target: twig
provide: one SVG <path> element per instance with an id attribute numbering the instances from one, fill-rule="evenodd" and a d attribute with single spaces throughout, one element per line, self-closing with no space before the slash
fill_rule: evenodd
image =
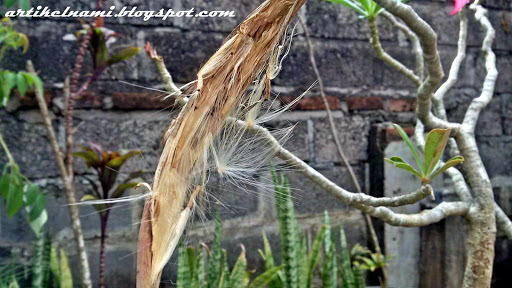
<path id="1" fill-rule="evenodd" d="M 408 78 L 414 83 L 416 87 L 421 86 L 421 81 L 419 77 L 411 70 L 401 63 L 392 57 L 387 53 L 383 50 L 379 40 L 377 27 L 375 18 L 369 20 L 369 24 L 372 37 L 370 42 L 379 59 L 383 60 L 386 64 Z"/>
<path id="2" fill-rule="evenodd" d="M 292 168 L 306 176 L 314 183 L 325 190 L 334 197 L 339 199 L 343 202 L 356 208 L 368 210 L 366 207 L 373 206 L 383 206 L 396 207 L 415 203 L 430 195 L 430 190 L 429 186 L 425 186 L 415 191 L 408 194 L 395 197 L 375 197 L 367 195 L 363 193 L 356 193 L 350 192 L 338 186 L 290 152 L 284 148 L 280 144 L 266 128 L 258 125 L 249 125 L 243 121 L 228 117 L 226 121 L 231 121 L 240 127 L 244 128 L 253 133 L 257 133 L 264 137 L 272 149 L 276 152 L 276 156 L 287 162 Z M 161 68 L 167 70 L 163 61 L 159 62 L 154 62 Z M 388 212 L 381 212 L 387 215 L 395 212 Z M 189 100 L 184 97 L 185 104 Z M 169 97 L 178 97 L 172 95 Z"/>
<path id="3" fill-rule="evenodd" d="M 479 5 L 471 5 L 469 8 L 475 11 L 475 17 L 487 32 L 482 44 L 482 50 L 485 55 L 485 66 L 487 73 L 483 85 L 481 95 L 473 100 L 468 109 L 464 118 L 463 123 L 464 127 L 469 131 L 473 132 L 474 130 L 481 111 L 492 99 L 498 72 L 496 68 L 496 57 L 492 50 L 492 43 L 495 37 L 495 31 L 486 15 L 488 10 Z"/>
<path id="4" fill-rule="evenodd" d="M 63 183 L 65 197 L 68 204 L 76 203 L 76 193 L 73 178 L 69 175 L 64 162 L 53 127 L 51 119 L 49 115 L 48 110 L 42 91 L 36 88 L 35 91 L 36 99 L 42 115 L 44 124 L 48 134 L 48 137 Z M 89 288 L 93 286 L 90 280 L 90 273 L 89 266 L 80 220 L 79 210 L 77 206 L 73 205 L 68 205 L 71 221 L 72 219 L 72 228 L 76 245 L 80 260 L 79 262 L 82 286 Z M 27 71 L 31 73 L 35 73 L 34 67 L 30 59 L 27 63 Z M 66 79 L 65 84 L 65 91 L 69 89 L 69 79 Z"/>
<path id="5" fill-rule="evenodd" d="M 392 14 L 402 20 L 421 40 L 423 53 L 428 75 L 417 90 L 417 107 L 416 112 L 417 116 L 427 128 L 452 128 L 452 136 L 455 136 L 459 130 L 460 124 L 456 123 L 452 123 L 441 119 L 435 116 L 431 112 L 431 96 L 439 84 L 444 75 L 440 60 L 439 54 L 437 48 L 437 35 L 433 30 L 422 18 L 417 15 L 413 9 L 409 6 L 400 2 L 392 0 L 376 0 L 377 4 L 384 8 Z"/>
<path id="6" fill-rule="evenodd" d="M 310 61 L 317 78 L 321 97 L 325 107 L 330 125 L 330 129 L 336 145 L 338 153 L 343 161 L 349 172 L 349 173 L 358 193 L 362 193 L 361 187 L 352 167 L 347 158 L 340 142 L 333 116 L 326 97 L 322 78 L 318 69 L 310 36 L 309 30 L 307 26 L 300 16 L 297 17 L 303 28 L 308 48 Z M 367 214 L 364 214 L 369 230 L 373 245 L 377 253 L 382 254 L 382 252 L 371 217 Z M 384 287 L 386 286 L 387 280 L 387 273 L 384 266 L 382 269 Z"/>
<path id="7" fill-rule="evenodd" d="M 417 35 L 413 32 L 407 26 L 400 22 L 390 13 L 384 10 L 381 14 L 383 16 L 389 21 L 398 29 L 402 31 L 410 40 L 412 42 L 413 50 L 416 60 L 416 70 L 415 72 L 421 81 L 424 80 L 424 67 L 423 52 L 420 41 Z"/>

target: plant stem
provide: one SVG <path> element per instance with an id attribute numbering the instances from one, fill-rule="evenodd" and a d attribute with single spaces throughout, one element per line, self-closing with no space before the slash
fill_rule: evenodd
<path id="1" fill-rule="evenodd" d="M 104 288 L 105 286 L 105 253 L 106 235 L 106 231 L 108 219 L 110 211 L 111 210 L 107 209 L 104 216 L 101 216 L 101 234 L 100 251 L 100 255 L 99 276 L 99 286 L 100 288 Z"/>
<path id="2" fill-rule="evenodd" d="M 341 144 L 339 138 L 333 116 L 326 97 L 322 79 L 317 66 L 309 31 L 305 23 L 300 16 L 298 18 L 303 28 L 309 52 L 310 61 L 318 80 L 320 94 L 324 104 L 327 113 L 331 131 L 339 155 L 347 168 L 358 193 L 363 193 L 358 180 L 348 159 L 345 154 Z M 378 239 L 371 217 L 368 214 L 364 213 L 374 248 L 376 252 L 382 255 L 382 251 Z M 381 287 L 385 288 L 387 281 L 387 273 L 385 267 L 382 267 L 383 282 L 381 280 Z"/>
<path id="3" fill-rule="evenodd" d="M 12 167 L 15 162 L 9 149 L 4 140 L 2 135 L 0 133 L 0 141 L 1 145 L 3 148 L 7 156 L 9 161 L 9 165 Z"/>
<path id="4" fill-rule="evenodd" d="M 61 153 L 57 139 L 43 94 L 39 89 L 35 89 L 36 100 L 37 100 L 48 136 L 49 140 L 63 183 L 64 193 L 68 204 L 77 203 L 76 194 L 73 177 L 70 177 L 67 171 L 63 157 Z M 81 280 L 82 287 L 87 288 L 91 288 L 92 284 L 90 278 L 90 270 L 82 231 L 78 206 L 74 205 L 67 205 L 72 223 L 72 228 L 77 249 L 79 256 L 79 260 Z M 27 63 L 27 71 L 31 73 L 35 73 L 34 67 L 30 59 Z M 64 92 L 69 91 L 69 79 L 66 79 L 65 83 Z"/>

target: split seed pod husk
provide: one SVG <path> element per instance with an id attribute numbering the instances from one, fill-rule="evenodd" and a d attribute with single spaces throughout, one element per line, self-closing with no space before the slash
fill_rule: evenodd
<path id="1" fill-rule="evenodd" d="M 270 77 L 266 74 L 270 63 L 275 62 L 275 52 L 290 22 L 306 0 L 267 0 L 248 16 L 227 38 L 219 49 L 199 71 L 196 84 L 183 93 L 191 97 L 176 119 L 172 121 L 164 140 L 164 148 L 159 161 L 152 186 L 152 196 L 146 201 L 139 233 L 139 241 L 137 267 L 137 288 L 153 288 L 159 286 L 162 269 L 171 256 L 180 238 L 192 212 L 195 197 L 203 188 L 205 183 L 204 172 L 209 147 L 230 114 L 238 105 L 242 105 L 244 92 L 257 77 L 262 77 L 267 84 Z"/>

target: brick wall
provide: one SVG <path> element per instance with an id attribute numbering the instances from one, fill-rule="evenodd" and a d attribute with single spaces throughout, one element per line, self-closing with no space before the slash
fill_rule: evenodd
<path id="1" fill-rule="evenodd" d="M 384 195 L 385 180 L 382 156 L 393 135 L 382 123 L 393 122 L 411 126 L 414 122 L 415 97 L 413 87 L 406 78 L 386 67 L 374 54 L 368 41 L 369 29 L 365 22 L 343 6 L 318 0 L 309 0 L 299 14 L 306 19 L 310 30 L 319 68 L 338 127 L 341 142 L 364 190 L 376 196 Z M 154 88 L 164 89 L 154 65 L 142 52 L 134 58 L 109 69 L 77 104 L 75 122 L 78 126 L 75 138 L 78 145 L 94 140 L 109 148 L 135 148 L 145 150 L 144 158 L 133 161 L 126 170 L 141 169 L 154 170 L 161 150 L 161 138 L 173 115 L 170 102 L 162 100 L 162 93 L 127 85 L 123 81 Z M 236 18 L 150 20 L 145 22 L 138 18 L 108 18 L 106 26 L 124 35 L 115 45 L 135 45 L 142 47 L 148 40 L 164 58 L 171 73 L 178 83 L 185 83 L 194 79 L 198 70 L 221 44 L 224 38 L 260 1 L 198 0 L 152 1 L 126 0 L 126 6 L 139 6 L 140 10 L 157 10 L 161 8 L 209 10 L 235 10 Z M 5 111 L 0 111 L 0 129 L 23 173 L 35 182 L 47 186 L 48 196 L 49 223 L 57 241 L 67 252 L 76 266 L 70 223 L 58 173 L 37 108 L 29 97 L 13 97 Z M 495 185 L 503 203 L 508 203 L 507 213 L 511 214 L 508 182 L 512 177 L 512 164 L 501 159 L 512 159 L 512 16 L 510 4 L 503 0 L 487 1 L 490 19 L 496 30 L 495 51 L 500 75 L 493 100 L 481 115 L 476 132 L 482 158 Z M 63 142 L 62 95 L 62 82 L 72 67 L 77 50 L 77 43 L 62 41 L 62 36 L 77 31 L 78 21 L 66 19 L 31 19 L 18 21 L 15 26 L 30 37 L 30 49 L 25 55 L 9 54 L 2 64 L 11 69 L 23 69 L 26 59 L 32 59 L 45 83 L 45 91 L 59 137 Z M 262 247 L 261 230 L 265 230 L 274 246 L 278 250 L 278 225 L 272 195 L 258 191 L 241 191 L 233 187 L 222 187 L 212 192 L 227 206 L 222 208 L 224 243 L 231 262 L 237 256 L 240 242 L 247 247 L 249 267 L 261 270 L 262 261 L 256 250 Z M 314 88 L 289 112 L 268 125 L 282 127 L 297 123 L 294 133 L 285 146 L 333 181 L 351 191 L 355 190 L 346 169 L 337 155 L 318 90 Z M 300 230 L 312 236 L 320 226 L 324 209 L 329 210 L 335 224 L 345 223 L 350 243 L 368 244 L 364 218 L 359 212 L 337 201 L 296 172 L 289 172 L 290 181 L 295 193 Z M 142 202 L 124 206 L 120 205 L 111 213 L 110 232 L 107 242 L 107 282 L 114 287 L 123 287 L 134 281 L 137 225 L 142 208 Z M 460 73 L 460 81 L 446 97 L 446 106 L 450 120 L 460 121 L 471 99 L 478 94 L 484 77 L 483 58 L 479 46 L 484 34 L 471 15 L 467 56 Z M 309 61 L 305 39 L 300 34 L 294 38 L 289 57 L 283 62 L 283 70 L 272 86 L 284 105 L 299 95 L 316 80 Z M 438 32 L 439 47 L 443 66 L 447 71 L 454 56 L 458 31 L 458 17 L 448 15 L 453 5 L 451 1 L 428 1 L 417 0 L 409 2 Z M 444 222 L 419 232 L 421 272 L 448 282 L 449 276 L 439 276 L 439 261 L 448 269 L 460 261 L 449 257 L 460 250 L 443 243 L 453 233 Z M 22 216 L 12 218 L 0 217 L 0 261 L 6 262 L 12 246 L 18 248 L 26 258 L 31 250 L 31 233 Z M 379 25 L 383 47 L 393 56 L 411 67 L 414 63 L 409 44 L 403 35 L 382 20 Z M 81 213 L 93 276 L 97 279 L 99 246 L 99 220 L 92 207 L 83 207 Z M 196 220 L 185 236 L 191 243 L 210 241 L 212 232 L 211 214 L 202 220 Z M 512 258 L 512 247 L 500 238 L 497 243 L 497 271 L 505 271 Z M 82 176 L 89 173 L 81 161 L 77 161 L 77 185 L 80 195 L 89 189 Z M 447 260 L 429 260 L 430 241 L 443 248 Z M 33 1 L 33 6 L 40 5 L 63 10 L 69 3 L 61 1 Z M 93 8 L 95 0 L 73 2 L 73 9 L 84 10 Z M 164 273 L 163 280 L 173 280 L 174 257 Z M 459 228 L 461 220 L 445 220 Z M 383 224 L 376 223 L 383 242 Z M 216 204 L 211 202 L 207 211 L 215 211 Z M 457 287 L 454 283 L 440 282 L 447 287 Z M 121 6 L 118 2 L 107 1 L 107 5 Z"/>

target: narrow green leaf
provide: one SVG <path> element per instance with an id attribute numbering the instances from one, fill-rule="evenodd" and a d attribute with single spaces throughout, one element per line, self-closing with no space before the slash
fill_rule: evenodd
<path id="1" fill-rule="evenodd" d="M 96 68 L 103 67 L 107 65 L 108 57 L 108 53 L 107 51 L 105 38 L 103 32 L 99 29 L 95 29 L 94 32 L 98 40 L 97 44 L 96 42 L 97 47 L 94 47 L 97 49 L 96 53 L 95 66 Z"/>
<path id="2" fill-rule="evenodd" d="M 200 246 L 200 251 L 198 256 L 197 267 L 197 274 L 198 288 L 200 288 L 204 287 L 205 277 L 206 276 L 205 269 L 206 259 L 207 253 L 205 252 L 206 248 L 204 246 Z"/>
<path id="3" fill-rule="evenodd" d="M 17 81 L 17 86 L 19 93 L 23 96 L 25 95 L 28 88 L 28 84 L 22 72 L 18 72 L 16 77 Z"/>
<path id="4" fill-rule="evenodd" d="M 322 287 L 333 287 L 333 283 L 336 283 L 336 275 L 332 274 L 332 267 L 333 262 L 332 260 L 335 254 L 335 246 L 331 244 L 329 251 L 326 255 L 324 261 L 324 265 L 322 271 Z M 348 286 L 344 286 L 342 287 L 346 287 Z"/>
<path id="5" fill-rule="evenodd" d="M 43 255 L 45 238 L 40 234 L 36 239 L 34 245 L 32 260 L 31 273 L 32 287 L 42 287 L 42 283 L 44 279 L 43 270 Z"/>
<path id="6" fill-rule="evenodd" d="M 11 175 L 9 174 L 4 174 L 0 179 L 0 195 L 2 195 L 7 201 L 7 199 L 9 192 L 9 187 Z"/>
<path id="7" fill-rule="evenodd" d="M 353 270 L 355 288 L 364 288 L 366 287 L 365 283 L 364 278 L 363 278 L 360 270 L 356 268 L 356 269 Z"/>
<path id="8" fill-rule="evenodd" d="M 398 132 L 402 139 L 405 141 L 417 162 L 419 168 L 422 173 L 420 174 L 425 174 L 426 169 L 423 165 L 413 144 L 411 140 L 408 136 L 406 132 L 402 129 L 402 127 L 396 124 L 392 124 Z"/>
<path id="9" fill-rule="evenodd" d="M 185 247 L 181 241 L 178 248 L 178 261 L 177 284 L 177 288 L 186 288 L 190 287 L 190 280 L 189 267 L 188 254 Z"/>
<path id="10" fill-rule="evenodd" d="M 87 194 L 83 196 L 80 200 L 80 202 L 83 202 L 93 200 L 97 200 L 97 198 L 91 194 Z"/>
<path id="11" fill-rule="evenodd" d="M 244 282 L 245 274 L 247 266 L 247 262 L 245 254 L 245 248 L 242 244 L 242 251 L 235 264 L 230 275 L 229 279 L 229 283 L 230 283 L 229 287 L 239 287 L 239 284 Z"/>
<path id="12" fill-rule="evenodd" d="M 299 270 L 298 273 L 298 283 L 300 288 L 306 288 L 306 286 L 308 278 L 308 262 L 306 238 L 305 236 L 306 235 L 302 236 L 302 240 L 298 248 L 297 248 L 299 252 L 298 263 Z"/>
<path id="13" fill-rule="evenodd" d="M 51 248 L 50 265 L 50 269 L 52 273 L 54 280 L 55 284 L 56 283 L 55 287 L 60 287 L 61 279 L 61 274 L 58 257 L 56 251 L 54 247 Z"/>
<path id="14" fill-rule="evenodd" d="M 94 152 L 90 151 L 86 151 L 82 152 L 75 152 L 74 151 L 73 156 L 82 158 L 83 159 L 87 162 L 86 163 L 87 168 L 93 167 L 97 167 L 100 163 L 100 160 L 98 156 Z"/>
<path id="15" fill-rule="evenodd" d="M 447 161 L 443 166 L 431 174 L 430 179 L 432 179 L 443 172 L 450 168 L 455 166 L 463 162 L 464 160 L 465 159 L 461 156 L 456 156 Z"/>
<path id="16" fill-rule="evenodd" d="M 362 8 L 357 4 L 349 0 L 327 0 L 327 1 L 335 3 L 340 4 L 347 7 L 360 14 L 361 15 L 366 16 L 368 15 L 364 9 Z"/>
<path id="17" fill-rule="evenodd" d="M 372 10 L 372 0 L 359 0 L 359 2 L 363 7 L 369 16 L 371 14 Z"/>
<path id="18" fill-rule="evenodd" d="M 194 248 L 188 247 L 187 250 L 187 255 L 189 268 L 190 282 L 190 287 L 194 287 L 195 288 L 199 287 L 199 283 L 197 275 L 197 264 L 198 260 L 196 252 Z"/>
<path id="19" fill-rule="evenodd" d="M 274 171 L 273 173 L 275 192 L 275 196 L 280 227 L 282 263 L 285 264 L 284 272 L 287 288 L 299 288 L 299 277 L 298 273 L 299 267 L 298 262 L 299 255 L 300 239 L 298 231 L 298 226 L 292 199 L 291 198 L 290 189 L 286 175 L 281 175 L 281 178 L 278 183 L 277 176 Z"/>
<path id="20" fill-rule="evenodd" d="M 212 242 L 211 256 L 208 262 L 207 282 L 208 288 L 219 288 L 220 277 L 222 270 L 222 261 L 221 238 L 221 224 L 220 211 L 218 208 L 217 212 L 213 243 Z"/>
<path id="21" fill-rule="evenodd" d="M 275 267 L 274 267 L 270 269 L 266 269 L 266 271 L 265 272 L 261 274 L 252 281 L 248 288 L 261 288 L 273 281 L 276 276 L 280 270 L 285 266 L 283 265 Z"/>
<path id="22" fill-rule="evenodd" d="M 399 157 L 395 156 L 388 159 L 383 159 L 387 162 L 392 164 L 396 167 L 403 169 L 415 175 L 421 179 L 422 177 L 422 175 L 406 162 Z"/>
<path id="23" fill-rule="evenodd" d="M 50 280 L 50 263 L 51 259 L 52 241 L 52 237 L 51 233 L 46 233 L 46 234 L 43 253 L 43 264 L 42 262 L 43 270 L 43 280 L 42 287 L 51 287 Z"/>
<path id="24" fill-rule="evenodd" d="M 123 196 L 124 192 L 128 189 L 133 188 L 139 184 L 136 182 L 127 182 L 129 183 L 124 183 L 120 184 L 112 194 L 110 198 L 118 198 Z"/>
<path id="25" fill-rule="evenodd" d="M 23 205 L 23 188 L 22 183 L 21 176 L 13 173 L 10 178 L 9 191 L 7 197 L 7 213 L 9 217 L 11 217 L 18 212 Z"/>
<path id="26" fill-rule="evenodd" d="M 73 287 L 73 283 L 72 274 L 68 263 L 68 259 L 63 249 L 60 249 L 60 263 L 61 279 L 60 288 L 71 288 Z"/>
<path id="27" fill-rule="evenodd" d="M 348 284 L 348 287 L 354 287 L 355 283 L 351 262 L 350 255 L 348 249 L 348 245 L 346 239 L 345 231 L 344 230 L 343 225 L 341 225 L 340 230 L 340 241 L 341 249 L 342 263 L 343 273 L 345 277 Z"/>
<path id="28" fill-rule="evenodd" d="M 425 169 L 424 174 L 427 175 L 431 174 L 437 164 L 441 158 L 445 149 L 445 147 L 449 139 L 451 129 L 433 129 L 428 133 L 427 138 L 425 144 L 424 153 Z"/>
<path id="29" fill-rule="evenodd" d="M 322 242 L 326 233 L 326 225 L 323 225 L 319 231 L 311 247 L 311 249 L 308 256 L 308 275 L 306 285 L 307 283 L 307 287 L 310 287 L 314 270 L 316 267 L 319 259 Z"/>
<path id="30" fill-rule="evenodd" d="M 130 46 L 120 51 L 120 52 L 113 56 L 108 60 L 108 65 L 113 65 L 123 61 L 132 57 L 136 55 L 140 50 L 140 48 L 132 46 Z"/>
<path id="31" fill-rule="evenodd" d="M 127 152 L 127 153 L 120 156 L 114 158 L 107 163 L 106 166 L 113 168 L 117 168 L 121 166 L 125 163 L 125 161 L 132 157 L 139 155 L 141 155 L 141 151 L 137 150 L 131 150 Z"/>
<path id="32" fill-rule="evenodd" d="M 221 269 L 222 273 L 221 274 L 219 283 L 218 287 L 221 288 L 229 288 L 230 278 L 229 268 L 227 262 L 227 253 L 225 249 L 222 249 L 222 254 Z"/>
<path id="33" fill-rule="evenodd" d="M 34 82 L 37 89 L 42 93 L 44 92 L 43 88 L 43 84 L 42 81 L 38 75 L 32 74 L 32 78 Z"/>

